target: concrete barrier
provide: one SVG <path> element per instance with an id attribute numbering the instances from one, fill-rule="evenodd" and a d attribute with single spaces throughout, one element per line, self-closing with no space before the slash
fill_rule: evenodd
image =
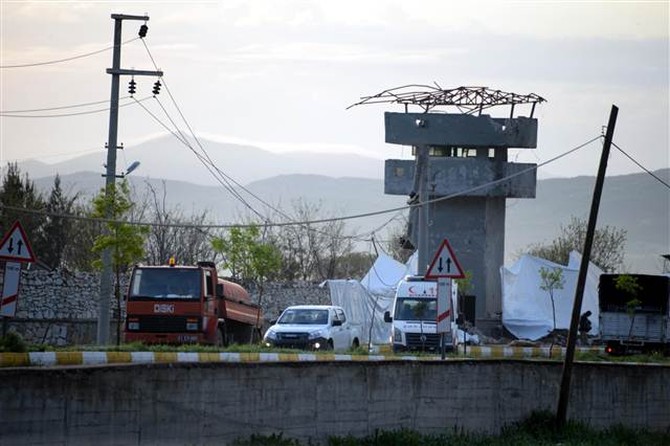
<path id="1" fill-rule="evenodd" d="M 562 366 L 558 361 L 491 360 L 429 361 L 378 361 L 274 362 L 258 363 L 236 362 L 175 362 L 102 366 L 34 367 L 9 367 L 0 370 L 0 444 L 23 445 L 135 444 L 139 445 L 206 444 L 226 445 L 236 438 L 247 438 L 252 434 L 269 434 L 283 432 L 283 436 L 319 442 L 331 435 L 367 436 L 378 429 L 393 430 L 403 427 L 426 433 L 435 433 L 454 428 L 475 432 L 497 433 L 504 426 L 521 420 L 535 410 L 555 410 Z M 641 364 L 575 363 L 568 417 L 601 428 L 618 424 L 658 431 L 670 431 L 670 366 Z"/>

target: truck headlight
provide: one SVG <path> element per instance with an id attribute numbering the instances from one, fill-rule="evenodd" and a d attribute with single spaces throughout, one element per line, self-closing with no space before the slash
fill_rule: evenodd
<path id="1" fill-rule="evenodd" d="M 140 325 L 139 321 L 129 321 L 127 326 L 129 331 L 139 331 L 140 327 Z"/>
<path id="2" fill-rule="evenodd" d="M 186 325 L 186 330 L 189 331 L 197 331 L 198 329 L 198 323 L 196 322 L 188 322 Z"/>
<path id="3" fill-rule="evenodd" d="M 402 333 L 400 329 L 396 328 L 394 328 L 393 333 L 393 341 L 398 343 L 402 343 Z"/>
<path id="4" fill-rule="evenodd" d="M 276 340 L 277 338 L 277 333 L 272 330 L 273 329 L 268 329 L 264 336 L 265 339 Z"/>

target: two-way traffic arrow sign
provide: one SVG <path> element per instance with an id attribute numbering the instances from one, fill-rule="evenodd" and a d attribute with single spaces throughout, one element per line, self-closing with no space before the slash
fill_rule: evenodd
<path id="1" fill-rule="evenodd" d="M 10 230 L 5 235 L 0 245 L 0 260 L 10 260 L 22 262 L 35 262 L 35 257 L 25 232 L 22 227 L 19 221 L 16 221 Z"/>
<path id="2" fill-rule="evenodd" d="M 444 239 L 438 250 L 427 271 L 425 278 L 431 279 L 446 278 L 464 278 L 465 276 L 463 271 L 453 252 L 453 251 L 447 239 Z"/>

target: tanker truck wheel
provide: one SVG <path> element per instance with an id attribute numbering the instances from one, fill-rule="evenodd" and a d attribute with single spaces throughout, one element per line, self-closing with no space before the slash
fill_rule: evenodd
<path id="1" fill-rule="evenodd" d="M 222 325 L 217 328 L 216 345 L 216 346 L 221 347 L 226 347 L 228 346 L 228 342 L 225 327 L 225 325 Z"/>

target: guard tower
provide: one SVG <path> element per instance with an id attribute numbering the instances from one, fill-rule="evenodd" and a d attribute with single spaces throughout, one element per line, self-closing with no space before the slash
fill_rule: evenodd
<path id="1" fill-rule="evenodd" d="M 508 148 L 534 149 L 537 145 L 537 119 L 533 118 L 535 106 L 545 100 L 534 94 L 520 95 L 482 87 L 462 87 L 446 90 L 436 86 L 409 85 L 385 91 L 373 96 L 363 97 L 357 105 L 379 103 L 396 103 L 404 106 L 404 113 L 385 112 L 385 139 L 387 143 L 412 146 L 415 160 L 385 160 L 385 194 L 408 195 L 409 212 L 408 239 L 419 251 L 419 274 L 424 274 L 442 239 L 448 239 L 462 268 L 472 274 L 472 288 L 468 294 L 476 295 L 475 316 L 478 323 L 497 318 L 502 311 L 500 268 L 504 262 L 505 202 L 506 198 L 535 198 L 537 164 L 508 163 Z M 493 117 L 487 113 L 494 107 L 505 112 L 504 117 Z M 515 108 L 526 108 L 527 116 L 515 116 Z"/>

